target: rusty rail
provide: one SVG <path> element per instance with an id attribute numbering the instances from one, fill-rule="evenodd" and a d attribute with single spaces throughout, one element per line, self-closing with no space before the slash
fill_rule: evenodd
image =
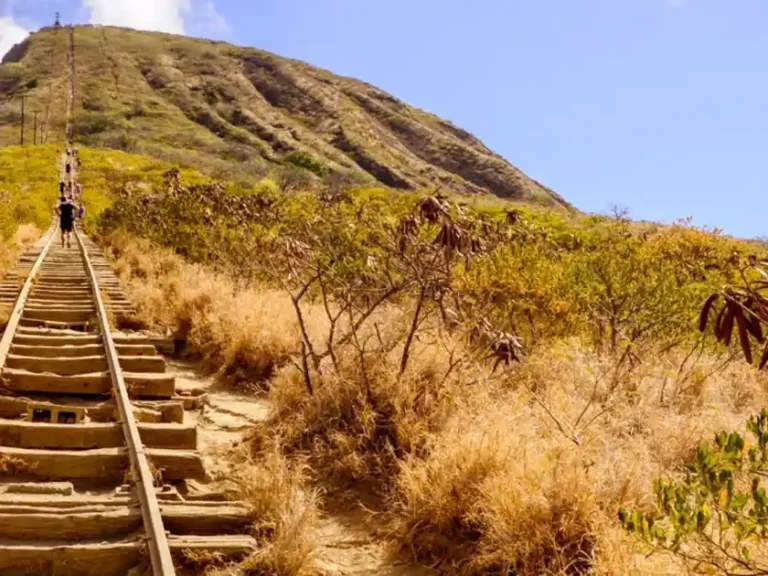
<path id="1" fill-rule="evenodd" d="M 175 576 L 175 571 L 153 483 L 153 479 L 149 464 L 134 416 L 115 345 L 113 341 L 106 311 L 98 284 L 98 280 L 89 258 L 87 250 L 76 227 L 74 233 L 82 255 L 87 274 L 95 299 L 100 327 L 115 397 L 128 450 L 132 473 L 141 506 L 142 516 L 147 538 L 154 576 Z"/>

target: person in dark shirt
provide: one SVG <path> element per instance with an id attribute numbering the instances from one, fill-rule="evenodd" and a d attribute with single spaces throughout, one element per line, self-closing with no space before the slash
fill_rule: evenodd
<path id="1" fill-rule="evenodd" d="M 58 204 L 56 210 L 59 217 L 59 221 L 61 232 L 62 249 L 66 242 L 67 247 L 71 247 L 71 233 L 73 229 L 76 216 L 78 212 L 78 207 L 71 199 L 64 196 L 61 196 Z"/>

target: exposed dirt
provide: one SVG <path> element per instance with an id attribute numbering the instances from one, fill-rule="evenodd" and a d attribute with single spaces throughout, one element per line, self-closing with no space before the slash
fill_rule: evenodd
<path id="1" fill-rule="evenodd" d="M 192 484 L 193 488 L 200 491 L 227 491 L 230 487 L 226 479 L 232 465 L 232 448 L 243 440 L 248 429 L 256 423 L 266 420 L 270 405 L 265 399 L 239 393 L 216 383 L 215 378 L 207 374 L 193 362 L 176 359 L 167 359 L 167 370 L 175 375 L 177 391 L 205 390 L 205 401 L 196 412 L 186 411 L 185 419 L 198 424 L 198 446 L 213 481 L 207 484 Z M 327 502 L 318 524 L 318 540 L 320 544 L 317 559 L 318 573 L 327 576 L 379 575 L 384 576 L 428 576 L 435 573 L 431 570 L 402 563 L 391 554 L 375 527 L 375 518 L 357 496 L 344 499 L 337 498 Z"/>
<path id="2" fill-rule="evenodd" d="M 241 395 L 217 384 L 214 376 L 208 375 L 194 362 L 177 359 L 167 359 L 167 370 L 175 376 L 177 389 L 181 394 L 185 391 L 198 393 L 204 391 L 204 400 L 196 411 L 186 411 L 185 420 L 198 425 L 198 447 L 205 461 L 206 469 L 216 485 L 218 479 L 225 477 L 230 464 L 230 450 L 244 438 L 245 433 L 253 424 L 265 420 L 268 412 L 268 405 L 265 400 L 250 396 Z"/>
<path id="3" fill-rule="evenodd" d="M 318 559 L 318 571 L 325 576 L 352 576 L 365 575 L 398 576 L 429 576 L 436 573 L 432 570 L 400 562 L 383 543 L 383 539 L 376 533 L 370 514 L 359 505 L 352 504 L 350 508 L 337 505 L 330 506 L 320 519 L 319 526 L 319 537 L 321 548 Z"/>

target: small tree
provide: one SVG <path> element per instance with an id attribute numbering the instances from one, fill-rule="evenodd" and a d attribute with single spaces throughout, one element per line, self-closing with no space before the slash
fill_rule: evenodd
<path id="1" fill-rule="evenodd" d="M 656 507 L 651 512 L 621 508 L 619 518 L 624 527 L 641 538 L 650 548 L 673 553 L 696 572 L 743 576 L 768 574 L 768 494 L 762 484 L 768 472 L 768 412 L 764 409 L 760 414 L 750 418 L 746 425 L 753 441 L 748 441 L 736 432 L 720 432 L 715 437 L 714 445 L 699 445 L 695 458 L 686 465 L 683 479 L 660 479 L 655 483 Z"/>
<path id="2" fill-rule="evenodd" d="M 664 550 L 677 556 L 693 570 L 703 573 L 748 576 L 768 574 L 768 493 L 762 484 L 768 473 L 768 412 L 764 408 L 761 413 L 748 419 L 747 427 L 753 441 L 746 440 L 737 432 L 720 432 L 715 437 L 714 445 L 699 445 L 695 459 L 686 464 L 683 479 L 658 479 L 655 485 L 656 505 L 653 511 L 620 509 L 619 518 L 624 527 L 641 538 L 651 549 Z M 736 331 L 746 362 L 753 364 L 753 346 L 764 345 L 758 368 L 763 369 L 768 363 L 768 349 L 762 325 L 768 323 L 768 274 L 765 270 L 765 263 L 752 257 L 739 269 L 742 280 L 741 286 L 726 286 L 707 297 L 700 314 L 699 328 L 703 333 L 710 325 L 718 341 L 730 346 Z"/>
<path id="3" fill-rule="evenodd" d="M 367 354 L 400 351 L 399 374 L 406 372 L 410 359 L 415 338 L 426 322 L 436 319 L 452 326 L 463 318 L 461 300 L 453 286 L 454 270 L 460 261 L 469 257 L 480 248 L 464 223 L 452 216 L 450 207 L 439 195 L 421 198 L 413 211 L 394 222 L 376 213 L 376 205 L 357 201 L 348 194 L 321 194 L 314 217 L 302 220 L 301 225 L 284 227 L 286 233 L 274 238 L 268 261 L 271 276 L 290 294 L 301 331 L 301 367 L 310 395 L 314 390 L 310 368 L 321 374 L 325 359 L 338 371 L 338 350 L 345 346 L 355 347 L 363 363 Z M 383 337 L 375 325 L 375 311 L 395 301 L 409 306 L 409 321 L 402 332 Z M 305 301 L 320 302 L 326 314 L 328 328 L 322 342 L 312 338 L 306 324 Z M 495 345 L 508 361 L 516 355 L 502 346 Z"/>

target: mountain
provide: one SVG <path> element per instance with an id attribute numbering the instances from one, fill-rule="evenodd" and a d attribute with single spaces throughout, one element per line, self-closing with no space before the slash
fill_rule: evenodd
<path id="1" fill-rule="evenodd" d="M 565 199 L 516 168 L 466 131 L 445 120 L 411 106 L 364 82 L 339 76 L 307 64 L 255 49 L 181 36 L 110 27 L 76 26 L 74 33 L 75 57 L 75 139 L 81 143 L 144 153 L 201 169 L 219 177 L 245 177 L 265 174 L 274 164 L 295 165 L 322 176 L 339 172 L 359 181 L 375 181 L 399 189 L 438 187 L 464 193 L 489 193 L 504 198 L 569 208 Z M 26 94 L 27 140 L 33 140 L 33 114 L 37 112 L 40 138 L 59 139 L 64 127 L 69 36 L 66 29 L 44 28 L 10 50 L 0 68 L 0 144 L 19 143 L 21 95 Z"/>

